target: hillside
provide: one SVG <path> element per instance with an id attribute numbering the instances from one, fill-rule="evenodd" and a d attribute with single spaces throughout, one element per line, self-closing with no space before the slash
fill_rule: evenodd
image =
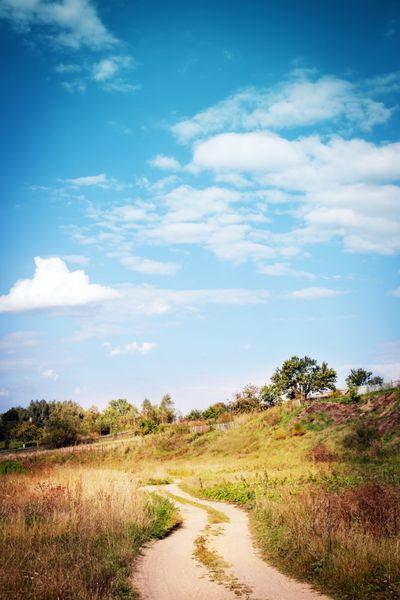
<path id="1" fill-rule="evenodd" d="M 104 445 L 100 444 L 20 456 L 18 460 L 29 473 L 14 476 L 14 485 L 22 485 L 28 474 L 37 478 L 66 471 L 90 472 L 99 467 L 133 477 L 139 483 L 164 483 L 180 478 L 182 489 L 199 497 L 236 503 L 249 511 L 255 540 L 267 560 L 297 578 L 313 582 L 319 589 L 339 599 L 358 600 L 386 600 L 400 598 L 400 568 L 398 550 L 400 491 L 400 394 L 398 389 L 363 396 L 358 403 L 347 404 L 344 398 L 310 402 L 299 408 L 289 403 L 260 412 L 237 416 L 227 430 L 217 430 L 212 426 L 205 432 L 194 431 L 189 424 L 168 425 L 163 432 Z"/>

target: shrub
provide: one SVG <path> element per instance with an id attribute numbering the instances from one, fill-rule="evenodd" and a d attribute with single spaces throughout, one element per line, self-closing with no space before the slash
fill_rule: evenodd
<path id="1" fill-rule="evenodd" d="M 0 474 L 17 473 L 25 472 L 26 470 L 18 461 L 12 460 L 7 460 L 0 463 Z"/>
<path id="2" fill-rule="evenodd" d="M 353 428 L 352 432 L 345 436 L 343 440 L 343 444 L 347 449 L 363 450 L 368 449 L 375 440 L 379 437 L 379 433 L 376 428 L 371 426 L 360 424 L 356 424 Z"/>

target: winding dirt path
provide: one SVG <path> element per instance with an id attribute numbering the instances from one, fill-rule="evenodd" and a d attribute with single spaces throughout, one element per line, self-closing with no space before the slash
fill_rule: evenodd
<path id="1" fill-rule="evenodd" d="M 133 584 L 144 600 L 232 600 L 240 598 L 244 600 L 332 600 L 326 596 L 320 594 L 307 585 L 298 582 L 284 575 L 261 559 L 257 554 L 250 536 L 247 513 L 231 504 L 199 500 L 182 491 L 175 483 L 166 486 L 150 488 L 160 493 L 169 492 L 185 500 L 214 509 L 225 514 L 229 518 L 229 522 L 216 525 L 207 525 L 208 516 L 207 511 L 199 506 L 177 503 L 184 521 L 183 526 L 164 539 L 145 546 L 142 556 L 135 563 Z M 193 554 L 200 541 L 206 550 L 206 561 L 200 553 Z"/>

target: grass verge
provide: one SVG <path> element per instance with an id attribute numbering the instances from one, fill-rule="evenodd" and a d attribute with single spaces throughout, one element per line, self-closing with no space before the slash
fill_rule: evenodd
<path id="1" fill-rule="evenodd" d="M 146 496 L 137 489 L 136 481 L 128 474 L 105 469 L 85 469 L 74 467 L 33 474 L 3 475 L 0 494 L 0 599 L 5 600 L 58 600 L 130 600 L 138 597 L 129 584 L 129 579 L 132 559 L 139 551 L 142 544 L 149 539 L 162 537 L 180 521 L 175 505 L 166 498 L 153 494 Z"/>

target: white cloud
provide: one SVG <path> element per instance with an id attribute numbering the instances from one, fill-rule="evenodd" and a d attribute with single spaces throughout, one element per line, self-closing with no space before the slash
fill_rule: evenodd
<path id="1" fill-rule="evenodd" d="M 315 275 L 307 271 L 297 270 L 293 268 L 289 265 L 285 263 L 275 263 L 273 264 L 260 264 L 257 266 L 257 270 L 259 273 L 275 277 L 282 277 L 286 276 L 299 278 L 302 279 L 315 279 Z"/>
<path id="2" fill-rule="evenodd" d="M 127 343 L 119 346 L 113 346 L 111 343 L 107 342 L 102 346 L 109 350 L 108 355 L 109 357 L 113 357 L 121 355 L 132 354 L 138 354 L 145 355 L 157 348 L 157 344 L 152 343 L 148 342 L 144 342 L 140 344 L 136 342 Z"/>
<path id="3" fill-rule="evenodd" d="M 53 369 L 46 369 L 42 371 L 42 376 L 47 379 L 54 380 L 52 381 L 56 381 L 59 379 L 59 375 L 56 373 L 55 373 Z"/>
<path id="4" fill-rule="evenodd" d="M 98 63 L 94 65 L 93 72 L 93 76 L 96 81 L 104 81 L 113 78 L 116 74 L 118 72 L 119 68 L 117 61 L 110 59 L 103 59 Z"/>
<path id="5" fill-rule="evenodd" d="M 343 293 L 329 288 L 319 287 L 310 287 L 294 291 L 286 295 L 289 298 L 308 300 L 312 300 L 317 299 L 335 297 L 341 295 Z"/>
<path id="6" fill-rule="evenodd" d="M 87 257 L 82 255 L 63 255 L 65 256 L 61 256 L 61 259 L 69 263 L 75 264 L 83 266 L 90 264 L 90 258 Z"/>
<path id="7" fill-rule="evenodd" d="M 181 166 L 177 159 L 171 156 L 168 156 L 159 154 L 149 161 L 150 165 L 163 170 L 180 170 Z"/>
<path id="8" fill-rule="evenodd" d="M 102 173 L 101 174 L 88 176 L 84 176 L 76 178 L 72 178 L 64 180 L 65 183 L 67 183 L 75 188 L 86 187 L 99 187 L 103 189 L 114 189 L 119 190 L 123 189 L 124 185 L 115 178 L 109 178 L 106 174 Z"/>
<path id="9" fill-rule="evenodd" d="M 36 270 L 32 279 L 18 280 L 7 295 L 0 296 L 0 312 L 13 312 L 63 307 L 81 306 L 94 302 L 99 302 L 120 297 L 119 293 L 112 288 L 96 284 L 91 284 L 88 277 L 83 270 L 69 271 L 64 261 L 56 257 L 45 259 L 36 256 L 35 260 Z"/>
<path id="10" fill-rule="evenodd" d="M 297 202 L 298 209 L 290 215 L 305 225 L 280 236 L 269 235 L 269 240 L 276 243 L 291 242 L 301 246 L 310 243 L 328 243 L 333 236 L 341 237 L 346 250 L 358 252 L 373 252 L 383 254 L 393 254 L 400 249 L 400 239 L 398 233 L 398 223 L 400 216 L 400 187 L 396 184 L 400 177 L 400 142 L 377 145 L 358 139 L 348 140 L 338 137 L 323 141 L 317 136 L 312 136 L 290 140 L 276 134 L 255 132 L 249 133 L 221 134 L 194 145 L 192 169 L 196 170 L 207 169 L 219 176 L 225 172 L 247 172 L 258 186 L 271 186 L 269 202 L 273 201 L 271 194 L 279 194 L 279 200 Z"/>
<path id="11" fill-rule="evenodd" d="M 146 274 L 155 275 L 175 275 L 180 268 L 179 264 L 168 262 L 163 262 L 152 260 L 137 256 L 125 256 L 120 259 L 121 264 L 130 270 Z"/>
<path id="12" fill-rule="evenodd" d="M 58 45 L 75 49 L 85 46 L 94 49 L 101 49 L 116 44 L 117 40 L 106 28 L 100 19 L 92 3 L 88 0 L 65 0 L 58 2 L 50 2 L 43 0 L 3 0 L 0 7 L 0 17 L 9 18 L 16 28 L 24 32 L 29 31 L 33 27 L 43 27 L 47 37 L 51 38 Z"/>
<path id="13" fill-rule="evenodd" d="M 9 396 L 9 392 L 10 393 L 8 389 L 4 388 L 0 388 L 0 397 L 5 397 Z"/>
<path id="14" fill-rule="evenodd" d="M 218 172 L 224 171 L 231 172 L 280 172 L 298 166 L 305 162 L 307 158 L 301 143 L 290 141 L 274 133 L 268 132 L 254 132 L 241 134 L 233 133 L 219 134 L 194 146 L 192 169 L 208 169 Z"/>
<path id="15" fill-rule="evenodd" d="M 332 76 L 314 77 L 310 71 L 295 71 L 286 82 L 268 89 L 249 88 L 242 90 L 191 118 L 180 121 L 170 128 L 179 140 L 184 143 L 194 139 L 224 130 L 281 129 L 342 121 L 345 124 L 368 130 L 376 124 L 385 122 L 391 117 L 391 111 L 383 103 L 363 94 L 362 87 L 343 79 Z"/>
<path id="16" fill-rule="evenodd" d="M 61 84 L 68 92 L 73 93 L 77 92 L 81 93 L 85 93 L 89 85 L 93 83 L 105 91 L 128 93 L 135 92 L 142 88 L 140 84 L 133 84 L 125 80 L 128 74 L 135 66 L 135 61 L 131 56 L 125 55 L 113 55 L 94 62 L 90 62 L 86 61 L 81 64 L 60 64 L 56 66 L 55 72 L 63 77 Z"/>

